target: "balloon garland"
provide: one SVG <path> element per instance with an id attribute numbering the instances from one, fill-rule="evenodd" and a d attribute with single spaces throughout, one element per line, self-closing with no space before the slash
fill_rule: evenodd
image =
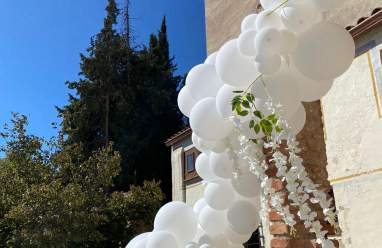
<path id="1" fill-rule="evenodd" d="M 323 210 L 326 219 L 333 227 L 337 225 L 333 201 L 307 175 L 295 136 L 305 127 L 306 113 L 302 103 L 321 99 L 330 89 L 334 79 L 342 74 L 349 68 L 355 55 L 355 46 L 351 35 L 340 26 L 322 20 L 322 13 L 343 4 L 344 0 L 260 0 L 265 11 L 247 16 L 241 24 L 241 33 L 239 37 L 224 44 L 217 53 L 211 54 L 204 63 L 196 66 L 189 72 L 185 86 L 179 93 L 178 104 L 182 113 L 190 118 L 190 125 L 193 131 L 192 143 L 202 152 L 196 160 L 196 169 L 205 186 L 203 198 L 196 202 L 193 209 L 181 202 L 171 202 L 162 207 L 155 218 L 153 231 L 139 235 L 128 244 L 126 248 L 205 248 L 209 247 L 222 248 L 230 248 L 241 247 L 249 239 L 269 210 L 269 203 L 282 216 L 285 223 L 291 227 L 291 233 L 295 232 L 296 218 L 303 222 L 306 228 L 316 236 L 316 242 L 324 248 L 331 248 L 335 246 L 327 236 L 311 205 L 318 204 Z M 285 182 L 288 193 L 288 200 L 298 207 L 297 217 L 291 213 L 283 195 L 274 191 L 271 185 L 272 180 L 266 173 L 272 163 L 277 169 L 276 177 Z M 271 156 L 265 155 L 264 150 L 270 151 Z"/>

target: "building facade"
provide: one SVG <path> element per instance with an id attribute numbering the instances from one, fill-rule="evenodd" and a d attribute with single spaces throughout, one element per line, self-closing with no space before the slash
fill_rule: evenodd
<path id="1" fill-rule="evenodd" d="M 355 40 L 357 49 L 357 55 L 352 66 L 346 73 L 336 80 L 330 92 L 320 101 L 304 104 L 307 114 L 306 126 L 298 136 L 306 168 L 314 182 L 321 184 L 329 195 L 334 196 L 336 207 L 339 213 L 340 231 L 327 228 L 333 239 L 338 240 L 339 247 L 354 248 L 371 248 L 382 247 L 382 216 L 380 209 L 382 209 L 382 9 L 382 0 L 347 0 L 342 8 L 326 13 L 324 18 L 349 29 Z M 213 53 L 227 41 L 238 36 L 240 32 L 240 23 L 245 16 L 262 9 L 257 0 L 205 0 L 207 43 L 208 54 Z M 190 129 L 186 129 L 170 138 L 166 144 L 172 148 L 173 199 L 184 201 L 192 206 L 202 195 L 202 184 L 193 167 L 198 152 L 192 145 Z M 290 237 L 288 228 L 277 213 L 271 211 L 267 223 L 263 223 L 265 240 L 265 247 L 280 248 L 285 247 L 302 248 L 317 247 L 312 241 L 308 231 L 301 229 L 298 237 Z M 285 191 L 282 182 L 275 181 L 274 186 L 276 190 Z"/>

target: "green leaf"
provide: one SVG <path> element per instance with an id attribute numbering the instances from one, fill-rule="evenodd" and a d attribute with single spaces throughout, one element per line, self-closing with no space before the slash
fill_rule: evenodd
<path id="1" fill-rule="evenodd" d="M 255 121 L 253 120 L 251 120 L 249 124 L 249 127 L 252 129 L 255 125 Z"/>
<path id="2" fill-rule="evenodd" d="M 277 133 L 281 133 L 279 132 L 283 131 L 283 128 L 279 126 L 276 126 L 275 129 Z"/>
<path id="3" fill-rule="evenodd" d="M 238 115 L 243 116 L 247 116 L 249 113 L 250 112 L 245 110 L 243 111 L 238 112 Z"/>
<path id="4" fill-rule="evenodd" d="M 260 124 L 262 129 L 265 134 L 269 135 L 271 134 L 273 130 L 273 126 L 271 122 L 265 119 L 264 119 L 262 120 L 261 120 Z"/>
<path id="5" fill-rule="evenodd" d="M 254 94 L 248 93 L 246 94 L 246 98 L 249 102 L 253 102 L 255 99 L 256 98 L 252 95 Z"/>
<path id="6" fill-rule="evenodd" d="M 236 91 L 233 91 L 233 93 L 243 93 L 245 91 L 241 91 L 240 90 Z"/>
<path id="7" fill-rule="evenodd" d="M 254 129 L 257 135 L 260 131 L 260 125 L 258 124 L 257 123 L 254 127 Z"/>
<path id="8" fill-rule="evenodd" d="M 255 112 L 254 110 L 254 115 L 259 118 L 262 119 L 263 117 L 262 113 L 260 111 L 256 110 Z"/>
<path id="9" fill-rule="evenodd" d="M 242 106 L 246 108 L 250 108 L 250 105 L 248 101 L 246 100 L 245 99 L 242 103 Z"/>
<path id="10" fill-rule="evenodd" d="M 266 118 L 269 120 L 274 124 L 276 124 L 278 120 L 277 116 L 274 114 L 270 115 Z"/>

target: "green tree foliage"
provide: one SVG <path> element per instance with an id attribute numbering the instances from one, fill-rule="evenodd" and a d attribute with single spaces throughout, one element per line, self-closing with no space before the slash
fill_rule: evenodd
<path id="1" fill-rule="evenodd" d="M 5 158 L 0 161 L 0 214 L 0 247 L 124 247 L 132 235 L 145 231 L 152 224 L 155 213 L 159 208 L 164 197 L 157 182 L 145 182 L 142 187 L 135 186 L 128 192 L 110 192 L 114 179 L 120 171 L 120 157 L 118 152 L 113 151 L 110 145 L 93 152 L 88 158 L 83 157 L 83 148 L 79 145 L 67 145 L 62 142 L 62 138 L 48 142 L 38 137 L 26 133 L 27 120 L 25 116 L 15 115 L 11 127 L 6 127 L 1 136 L 7 141 L 2 150 L 5 154 Z"/>
<path id="2" fill-rule="evenodd" d="M 140 49 L 131 49 L 129 39 L 130 35 L 125 33 L 131 28 L 125 28 L 124 34 L 115 31 L 114 26 L 117 22 L 118 10 L 114 0 L 109 0 L 103 30 L 93 38 L 87 55 L 81 55 L 81 79 L 77 81 L 68 83 L 68 87 L 77 93 L 69 96 L 69 104 L 58 110 L 62 118 L 62 130 L 67 137 L 66 144 L 83 144 L 84 154 L 89 155 L 95 150 L 103 147 L 111 141 L 121 156 L 121 173 L 115 181 L 117 190 L 128 190 L 131 184 L 140 184 L 145 180 L 159 179 L 169 200 L 171 193 L 171 165 L 169 149 L 164 146 L 164 141 L 183 126 L 182 118 L 177 108 L 176 100 L 177 94 L 176 90 L 181 78 L 173 75 L 176 68 L 169 54 L 169 43 L 167 37 L 166 19 L 164 17 L 159 33 L 151 35 L 149 45 Z"/>

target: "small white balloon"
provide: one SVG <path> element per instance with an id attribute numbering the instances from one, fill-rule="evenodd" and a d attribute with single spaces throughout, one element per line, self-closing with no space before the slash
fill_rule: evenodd
<path id="1" fill-rule="evenodd" d="M 301 104 L 299 108 L 296 113 L 292 116 L 286 119 L 288 124 L 290 126 L 292 134 L 296 135 L 302 131 L 305 125 L 306 121 L 306 112 L 304 106 Z"/>
<path id="2" fill-rule="evenodd" d="M 220 79 L 217 74 L 214 66 L 207 64 L 200 64 L 191 69 L 187 76 L 186 81 L 186 85 L 190 92 L 193 99 L 197 101 L 207 97 L 215 97 L 219 88 L 223 85 L 222 81 Z"/>
<path id="3" fill-rule="evenodd" d="M 223 82 L 232 86 L 237 87 L 248 87 L 255 79 L 258 75 L 253 62 L 253 58 L 247 56 L 243 56 L 240 52 L 237 43 L 237 38 L 224 44 L 222 48 L 219 51 L 216 60 L 216 70 L 219 76 Z"/>
<path id="4" fill-rule="evenodd" d="M 201 153 L 197 158 L 195 164 L 195 168 L 199 176 L 203 179 L 207 181 L 211 181 L 216 179 L 216 178 L 212 172 L 209 165 L 209 157 L 207 154 L 203 153 Z"/>
<path id="5" fill-rule="evenodd" d="M 192 133 L 192 137 L 191 135 L 193 146 L 194 144 L 195 148 L 201 152 L 208 154 L 210 152 L 206 150 L 205 147 L 201 146 L 200 142 L 199 144 L 199 140 L 200 138 L 194 133 Z"/>
<path id="6" fill-rule="evenodd" d="M 135 248 L 137 243 L 143 240 L 146 241 L 148 236 L 151 233 L 149 232 L 145 232 L 147 233 L 143 233 L 137 236 L 130 241 L 125 248 Z"/>
<path id="7" fill-rule="evenodd" d="M 227 84 L 224 84 L 219 90 L 216 97 L 216 107 L 217 111 L 221 118 L 226 119 L 234 115 L 233 111 L 232 110 L 232 101 L 235 96 L 238 94 L 233 92 L 242 90 L 240 89 Z"/>
<path id="8" fill-rule="evenodd" d="M 236 201 L 230 208 L 227 212 L 227 220 L 230 228 L 236 233 L 245 235 L 251 232 L 254 232 L 258 227 L 260 223 L 260 218 L 258 210 L 251 204 L 245 201 Z"/>
<path id="9" fill-rule="evenodd" d="M 272 28 L 279 29 L 283 28 L 283 25 L 280 16 L 276 13 L 272 13 L 272 11 L 270 10 L 265 10 L 260 13 L 259 13 L 257 18 L 256 21 L 256 29 L 259 33 L 262 29 L 267 28 Z"/>
<path id="10" fill-rule="evenodd" d="M 255 41 L 256 33 L 258 33 L 254 30 L 250 30 L 242 33 L 240 35 L 238 39 L 238 47 L 241 54 L 245 56 L 254 56 L 256 52 L 255 51 Z"/>
<path id="11" fill-rule="evenodd" d="M 215 65 L 216 60 L 217 52 L 213 52 L 215 53 L 210 54 L 205 61 L 204 64 L 213 65 Z"/>
<path id="12" fill-rule="evenodd" d="M 256 36 L 255 41 L 255 48 L 258 53 L 263 53 L 261 54 L 268 53 L 277 54 L 280 52 L 282 44 L 282 37 L 278 29 L 272 28 L 265 28 L 258 32 Z"/>
<path id="13" fill-rule="evenodd" d="M 224 232 L 224 234 L 231 243 L 236 244 L 242 244 L 246 242 L 251 238 L 252 234 L 252 232 L 250 232 L 246 234 L 239 234 L 233 231 L 232 230 L 231 228 L 227 226 Z"/>
<path id="14" fill-rule="evenodd" d="M 255 65 L 257 70 L 264 75 L 271 75 L 277 73 L 280 69 L 282 64 L 282 60 L 280 56 L 281 55 L 275 54 L 270 53 L 268 54 L 258 54 L 255 59 Z"/>
<path id="15" fill-rule="evenodd" d="M 155 218 L 154 223 L 154 231 L 166 231 L 174 235 L 179 243 L 179 245 L 183 245 L 193 239 L 196 234 L 197 230 L 197 217 L 193 209 L 186 205 L 185 203 L 181 202 L 174 201 L 167 204 L 160 208 Z"/>
<path id="16" fill-rule="evenodd" d="M 352 37 L 347 30 L 338 25 L 326 22 L 322 22 L 315 25 L 307 31 L 301 34 L 297 48 L 293 56 L 293 59 L 297 69 L 307 77 L 317 81 L 334 79 L 344 73 L 351 65 L 355 55 L 355 45 Z"/>
<path id="17" fill-rule="evenodd" d="M 234 162 L 226 152 L 222 152 L 224 153 L 211 153 L 210 156 L 209 161 L 212 173 L 213 173 L 218 177 L 226 179 L 228 179 L 232 178 L 233 174 Z"/>
<path id="18" fill-rule="evenodd" d="M 234 202 L 235 198 L 235 192 L 232 187 L 229 181 L 221 180 L 217 180 L 219 181 L 209 182 L 204 191 L 204 198 L 208 205 L 210 207 L 216 210 L 221 211 L 227 209 Z"/>
<path id="19" fill-rule="evenodd" d="M 199 223 L 204 231 L 208 234 L 214 236 L 218 235 L 224 231 L 227 224 L 225 214 L 226 216 L 226 212 L 222 211 L 217 211 L 207 206 L 207 207 L 204 208 L 199 216 Z"/>
<path id="20" fill-rule="evenodd" d="M 294 32 L 299 33 L 303 32 L 309 29 L 313 25 L 318 22 L 317 12 L 312 3 L 308 1 L 302 2 L 304 3 L 291 4 L 282 8 L 281 13 L 281 19 L 285 27 L 290 30 Z"/>
<path id="21" fill-rule="evenodd" d="M 204 209 L 203 208 L 207 206 L 207 204 L 204 198 L 202 198 L 198 200 L 194 205 L 193 209 L 197 216 L 199 216 L 200 212 Z"/>
<path id="22" fill-rule="evenodd" d="M 156 232 L 152 232 L 148 237 L 146 248 L 180 248 L 174 235 L 168 232 L 164 231 L 154 231 Z"/>
<path id="23" fill-rule="evenodd" d="M 229 120 L 225 120 L 221 118 L 217 111 L 216 106 L 215 98 L 205 98 L 197 103 L 192 110 L 190 116 L 190 124 L 191 128 L 196 135 L 205 140 L 221 140 L 225 138 L 230 134 L 233 129 L 233 125 Z"/>
<path id="24" fill-rule="evenodd" d="M 180 111 L 186 116 L 189 117 L 191 110 L 196 103 L 196 102 L 191 95 L 190 91 L 189 91 L 188 87 L 183 87 L 179 93 L 178 96 L 177 100 Z"/>
<path id="25" fill-rule="evenodd" d="M 259 196 L 261 191 L 261 184 L 259 180 L 256 175 L 255 175 L 248 170 L 243 169 L 242 173 L 231 179 L 231 183 L 236 192 L 241 195 L 250 198 Z"/>
<path id="26" fill-rule="evenodd" d="M 255 30 L 256 26 L 256 22 L 257 14 L 251 14 L 247 16 L 246 16 L 242 22 L 241 25 L 241 32 L 247 32 L 245 31 Z"/>

